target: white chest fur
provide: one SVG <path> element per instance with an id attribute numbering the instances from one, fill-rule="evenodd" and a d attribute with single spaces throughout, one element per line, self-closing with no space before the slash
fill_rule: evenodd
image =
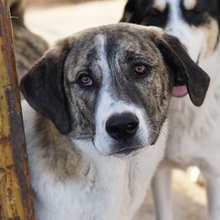
<path id="1" fill-rule="evenodd" d="M 34 123 L 29 120 L 33 118 L 33 110 L 26 107 L 24 112 L 26 133 L 32 182 L 32 186 L 35 192 L 35 209 L 38 220 L 71 220 L 75 219 L 86 220 L 92 219 L 99 220 L 128 220 L 132 218 L 137 210 L 140 206 L 143 200 L 151 179 L 156 168 L 163 155 L 165 145 L 166 135 L 162 132 L 155 145 L 147 146 L 141 150 L 141 152 L 134 157 L 122 159 L 112 156 L 101 156 L 94 147 L 90 141 L 74 141 L 74 144 L 78 149 L 85 163 L 83 164 L 88 168 L 83 178 L 75 179 L 71 177 L 61 180 L 56 176 L 56 172 L 47 168 L 47 159 L 39 149 L 41 144 L 38 139 L 39 135 L 36 135 L 33 124 Z"/>
<path id="2" fill-rule="evenodd" d="M 40 199 L 36 203 L 36 208 L 40 220 L 59 220 L 63 219 L 67 220 L 78 219 L 98 219 L 109 220 L 113 219 L 117 220 L 124 219 L 130 219 L 135 213 L 143 201 L 146 190 L 158 162 L 162 156 L 162 149 L 156 150 L 154 146 L 143 148 L 141 153 L 133 158 L 124 160 L 122 159 L 111 157 L 100 157 L 100 155 L 94 155 L 95 151 L 91 150 L 89 153 L 98 158 L 94 160 L 88 161 L 89 170 L 85 178 L 81 181 L 75 181 L 72 179 L 63 182 L 55 180 L 50 173 L 35 173 L 36 177 L 33 177 L 33 181 Z M 92 146 L 82 146 L 84 149 Z M 36 165 L 33 164 L 36 171 Z"/>

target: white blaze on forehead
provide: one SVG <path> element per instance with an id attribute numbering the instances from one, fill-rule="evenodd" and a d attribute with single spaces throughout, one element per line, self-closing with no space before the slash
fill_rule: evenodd
<path id="1" fill-rule="evenodd" d="M 197 0 L 184 0 L 183 3 L 184 6 L 186 10 L 193 10 L 195 7 L 197 3 Z"/>
<path id="2" fill-rule="evenodd" d="M 155 0 L 153 5 L 153 9 L 154 8 L 159 11 L 162 12 L 165 10 L 166 6 L 166 0 Z"/>
<path id="3" fill-rule="evenodd" d="M 98 62 L 100 69 L 101 67 L 103 77 L 106 78 L 105 76 L 109 73 L 109 68 L 107 58 L 107 50 L 106 52 L 107 44 L 107 40 L 105 35 L 101 34 L 97 34 L 94 38 L 94 40 L 98 57 L 99 57 Z"/>
<path id="4" fill-rule="evenodd" d="M 105 35 L 100 34 L 95 36 L 94 41 L 97 53 L 99 58 L 97 62 L 102 72 L 102 81 L 97 102 L 97 106 L 95 118 L 96 124 L 96 134 L 94 138 L 94 144 L 96 148 L 101 154 L 106 155 L 110 154 L 112 150 L 113 141 L 106 131 L 106 122 L 111 116 L 115 114 L 119 114 L 125 112 L 130 112 L 137 116 L 140 122 L 139 127 L 138 133 L 138 137 L 146 143 L 149 138 L 149 129 L 147 125 L 147 119 L 145 118 L 145 114 L 143 110 L 131 103 L 126 102 L 126 100 L 123 100 L 117 97 L 117 92 L 113 86 L 111 89 L 112 83 L 111 78 L 111 74 L 108 63 L 107 54 L 107 39 Z M 117 55 L 115 59 L 119 59 L 119 55 Z"/>

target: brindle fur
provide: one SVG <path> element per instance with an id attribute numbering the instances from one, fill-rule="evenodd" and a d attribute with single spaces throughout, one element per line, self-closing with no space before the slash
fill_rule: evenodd
<path id="1" fill-rule="evenodd" d="M 53 47 L 47 51 L 43 57 L 25 76 L 21 81 L 21 89 L 29 104 L 40 113 L 30 110 L 31 114 L 24 110 L 26 134 L 32 181 L 36 197 L 36 209 L 40 212 L 38 219 L 50 220 L 59 218 L 54 214 L 45 208 L 48 204 L 54 211 L 57 200 L 61 204 L 70 194 L 74 193 L 70 203 L 63 207 L 59 208 L 60 219 L 96 219 L 101 211 L 102 219 L 131 219 L 144 197 L 146 187 L 149 183 L 154 171 L 162 156 L 165 145 L 165 137 L 160 134 L 166 118 L 172 87 L 179 83 L 186 83 L 192 100 L 196 104 L 202 104 L 209 82 L 209 78 L 187 55 L 184 49 L 176 38 L 166 35 L 161 29 L 144 27 L 130 24 L 116 24 L 86 30 L 60 41 Z M 96 145 L 96 140 L 101 138 L 106 129 L 97 132 L 100 104 L 105 105 L 108 100 L 102 102 L 103 92 L 117 105 L 120 101 L 126 106 L 132 106 L 136 109 L 141 109 L 143 115 L 142 122 L 149 127 L 149 137 L 140 139 L 140 136 L 121 142 L 108 138 L 109 140 L 104 139 L 104 144 L 110 148 L 108 155 L 100 153 Z M 140 147 L 138 154 L 131 159 L 122 160 L 114 156 L 116 144 L 124 147 Z M 83 87 L 78 80 L 79 74 L 84 70 L 93 80 L 92 87 Z M 136 63 L 144 63 L 147 68 L 146 74 L 140 76 L 133 70 Z M 51 198 L 51 187 L 59 187 L 60 192 L 56 198 Z M 193 87 L 191 83 L 198 75 L 204 79 L 200 81 L 195 81 Z M 115 195 L 119 187 L 122 182 L 121 195 Z M 82 186 L 81 191 L 77 190 L 78 184 Z M 89 197 L 84 198 L 85 193 L 89 193 Z M 83 208 L 81 213 L 78 205 Z M 126 197 L 132 195 L 132 200 Z M 119 205 L 114 205 L 116 200 Z M 49 196 L 45 199 L 45 193 Z M 194 71 L 190 71 L 192 67 Z M 114 196 L 118 196 L 119 200 Z"/>

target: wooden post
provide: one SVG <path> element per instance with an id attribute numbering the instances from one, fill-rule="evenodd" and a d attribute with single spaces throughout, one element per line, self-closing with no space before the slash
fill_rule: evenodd
<path id="1" fill-rule="evenodd" d="M 6 0 L 0 0 L 0 220 L 34 220 L 34 215 L 32 203 L 32 198 L 28 165 L 24 133 L 21 110 L 19 92 L 17 78 L 13 43 L 12 36 L 10 16 L 8 1 Z"/>

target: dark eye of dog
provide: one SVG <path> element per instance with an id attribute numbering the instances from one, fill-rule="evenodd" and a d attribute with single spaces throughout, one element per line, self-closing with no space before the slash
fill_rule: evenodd
<path id="1" fill-rule="evenodd" d="M 93 84 L 93 80 L 92 79 L 88 74 L 84 73 L 80 75 L 78 79 L 78 81 L 79 81 L 81 85 L 86 86 L 91 86 Z"/>
<path id="2" fill-rule="evenodd" d="M 135 67 L 135 71 L 138 75 L 142 75 L 146 74 L 146 73 L 148 69 L 144 64 L 136 64 Z"/>

